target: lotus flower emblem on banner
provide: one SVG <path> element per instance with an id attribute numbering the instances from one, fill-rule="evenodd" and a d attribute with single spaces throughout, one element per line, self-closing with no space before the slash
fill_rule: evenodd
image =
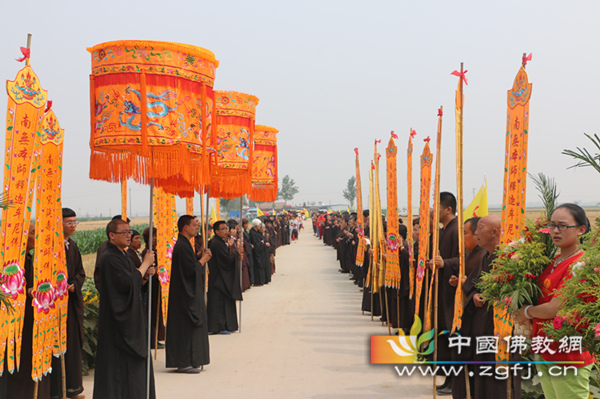
<path id="1" fill-rule="evenodd" d="M 1 284 L 2 282 L 1 289 L 13 299 L 17 299 L 18 295 L 24 293 L 25 280 L 24 275 L 24 271 L 16 261 L 8 261 L 3 267 L 2 271 Z"/>
<path id="2" fill-rule="evenodd" d="M 54 309 L 55 305 L 54 303 L 55 295 L 55 290 L 50 281 L 45 280 L 40 282 L 37 290 L 33 292 L 33 298 L 34 296 L 33 304 L 36 309 L 38 313 L 43 312 L 48 315 L 50 309 Z"/>

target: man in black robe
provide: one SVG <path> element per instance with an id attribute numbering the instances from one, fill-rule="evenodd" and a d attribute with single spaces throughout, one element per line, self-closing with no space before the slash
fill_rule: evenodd
<path id="1" fill-rule="evenodd" d="M 248 261 L 248 269 L 250 284 L 253 285 L 255 280 L 255 271 L 253 257 L 252 252 L 253 254 L 253 249 L 252 245 L 250 241 L 250 234 L 248 231 L 248 227 L 249 223 L 247 219 L 242 219 L 242 225 L 244 245 L 246 249 L 246 258 Z"/>
<path id="2" fill-rule="evenodd" d="M 143 276 L 154 261 L 154 252 L 150 251 L 146 254 L 140 268 L 136 269 L 125 251 L 130 243 L 131 230 L 128 223 L 120 219 L 113 219 L 108 224 L 106 230 L 109 241 L 100 261 L 100 276 L 102 283 L 102 293 L 100 297 L 96 362 L 93 397 L 98 398 L 125 399 L 147 398 L 147 362 L 150 362 L 150 398 L 155 398 L 154 378 L 151 359 L 148 355 L 147 334 L 147 325 L 141 293 Z"/>
<path id="3" fill-rule="evenodd" d="M 465 259 L 465 279 L 462 283 L 466 280 L 466 276 L 469 276 L 475 269 L 479 268 L 482 260 L 487 251 L 478 245 L 478 242 L 474 234 L 477 228 L 480 217 L 474 217 L 467 220 L 463 226 L 465 248 L 467 252 Z M 466 385 L 465 372 L 464 369 L 453 379 L 452 390 L 452 397 L 460 399 L 466 398 Z M 460 355 L 457 348 L 451 348 L 451 355 L 453 360 L 462 361 L 469 361 L 472 357 L 472 347 L 462 347 Z M 467 313 L 466 307 L 463 311 L 462 322 L 460 333 L 464 335 L 469 328 L 472 319 Z M 459 280 L 458 276 L 452 275 L 449 281 L 450 285 L 455 287 L 459 284 Z M 470 378 L 470 390 L 473 392 L 472 378 Z"/>
<path id="4" fill-rule="evenodd" d="M 100 272 L 100 262 L 102 255 L 106 249 L 109 242 L 108 240 L 99 245 L 97 250 L 95 266 L 94 273 L 94 282 L 97 290 L 100 295 L 101 292 L 102 284 Z M 122 215 L 116 215 L 112 217 L 112 221 L 117 219 L 122 220 Z M 130 220 L 128 217 L 126 223 L 130 225 Z"/>
<path id="5" fill-rule="evenodd" d="M 177 367 L 177 372 L 186 373 L 199 373 L 205 365 L 210 363 L 207 318 L 204 297 L 204 277 L 203 268 L 211 257 L 210 249 L 203 252 L 199 262 L 190 241 L 190 239 L 196 237 L 200 224 L 196 217 L 189 215 L 182 215 L 178 221 L 179 236 L 173 250 L 169 296 L 169 308 L 167 320 L 166 351 L 166 368 Z"/>
<path id="6" fill-rule="evenodd" d="M 209 262 L 209 270 L 210 274 L 207 301 L 208 330 L 210 334 L 227 334 L 238 329 L 236 306 L 236 300 L 242 300 L 239 271 L 240 261 L 240 255 L 243 251 L 243 247 L 234 248 L 234 244 L 229 244 L 225 241 L 228 237 L 231 230 L 237 227 L 218 220 L 213 226 L 214 236 L 209 243 L 212 256 Z"/>
<path id="7" fill-rule="evenodd" d="M 80 252 L 76 243 L 70 238 L 76 231 L 77 222 L 76 213 L 70 208 L 62 208 L 64 241 L 68 276 L 68 289 L 67 342 L 67 350 L 64 355 L 65 365 L 67 398 L 84 399 L 82 380 L 82 351 L 84 339 L 83 320 L 83 304 L 82 287 L 85 280 L 85 273 Z M 53 357 L 52 362 L 52 386 L 51 393 L 52 397 L 62 397 L 62 373 L 61 362 L 59 358 Z"/>
<path id="8" fill-rule="evenodd" d="M 263 234 L 259 231 L 262 223 L 259 219 L 254 219 L 252 222 L 252 228 L 249 233 L 250 237 L 250 242 L 253 247 L 254 280 L 254 286 L 261 286 L 268 282 L 267 277 L 267 272 L 271 273 L 267 268 L 268 266 L 265 261 L 265 255 L 267 252 L 267 248 Z"/>
<path id="9" fill-rule="evenodd" d="M 476 337 L 494 336 L 494 308 L 489 308 L 476 285 L 482 273 L 489 272 L 496 257 L 495 250 L 500 243 L 501 233 L 501 218 L 495 215 L 488 215 L 479 220 L 475 234 L 479 246 L 485 249 L 486 253 L 478 267 L 471 272 L 464 283 L 463 288 L 466 299 L 461 332 L 465 337 L 471 337 L 471 347 L 475 346 Z M 480 365 L 472 366 L 474 374 L 471 393 L 471 397 L 475 399 L 483 398 L 488 399 L 507 398 L 507 384 L 506 380 L 497 379 L 493 376 L 487 377 L 481 375 Z M 478 362 L 495 361 L 495 353 L 482 353 L 478 354 L 476 350 L 471 350 L 470 360 Z M 520 398 L 520 375 L 512 377 L 512 398 Z"/>
<path id="10" fill-rule="evenodd" d="M 446 192 L 441 192 L 439 206 L 439 221 L 443 226 L 439 231 L 439 255 L 433 256 L 431 261 L 438 269 L 439 276 L 438 281 L 438 296 L 436 299 L 438 306 L 438 331 L 447 330 L 451 330 L 454 314 L 454 301 L 456 289 L 450 285 L 449 280 L 452 275 L 458 275 L 459 269 L 458 224 L 456 217 L 456 212 L 457 202 L 455 197 L 452 193 Z M 438 346 L 437 351 L 439 360 L 447 361 L 451 360 L 451 354 L 448 345 L 448 334 L 443 334 L 438 339 Z M 438 386 L 441 394 L 451 394 L 452 386 L 452 377 L 446 377 L 445 381 L 442 385 Z"/>

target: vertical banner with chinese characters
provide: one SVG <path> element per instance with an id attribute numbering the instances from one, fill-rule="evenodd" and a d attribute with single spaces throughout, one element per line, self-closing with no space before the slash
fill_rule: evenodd
<path id="1" fill-rule="evenodd" d="M 0 308 L 0 376 L 4 369 L 3 365 L 5 354 L 7 359 L 6 369 L 12 373 L 20 364 L 20 350 L 23 320 L 26 300 L 25 279 L 25 261 L 26 247 L 34 186 L 31 176 L 37 125 L 46 105 L 47 92 L 41 88 L 38 77 L 29 65 L 29 58 L 27 58 L 27 65 L 17 73 L 15 80 L 7 82 L 8 99 L 3 188 L 3 192 L 9 196 L 11 206 L 3 210 L 1 226 L 2 235 L 0 253 L 1 267 L 0 274 L 1 288 L 10 299 L 14 309 L 11 313 L 2 304 Z"/>
<path id="2" fill-rule="evenodd" d="M 463 281 L 465 273 L 465 254 L 464 239 L 463 182 L 463 116 L 464 102 L 463 83 L 468 84 L 464 74 L 468 71 L 463 71 L 463 65 L 461 62 L 461 71 L 458 73 L 459 79 L 455 102 L 455 129 L 456 139 L 457 191 L 456 195 L 457 203 L 458 240 L 459 258 L 459 281 Z M 463 305 L 464 301 L 462 288 L 462 284 L 458 284 L 455 294 L 454 309 L 454 313 L 451 331 L 454 333 L 461 328 L 462 324 Z"/>
<path id="3" fill-rule="evenodd" d="M 52 355 L 63 353 L 66 349 L 66 329 L 68 298 L 67 287 L 67 275 L 63 234 L 61 196 L 63 132 L 53 111 L 51 109 L 43 118 L 38 129 L 38 134 L 41 146 L 40 169 L 37 175 L 36 204 L 36 230 L 34 258 L 33 304 L 34 311 L 32 375 L 32 379 L 37 381 L 51 370 Z"/>
<path id="4" fill-rule="evenodd" d="M 398 228 L 399 221 L 398 216 L 397 175 L 397 147 L 393 140 L 398 137 L 392 132 L 386 151 L 387 201 L 387 229 L 385 259 L 385 274 L 384 283 L 386 287 L 399 288 L 401 279 L 399 255 L 399 249 L 403 243 L 399 237 Z"/>
<path id="5" fill-rule="evenodd" d="M 359 159 L 359 154 L 358 147 L 354 149 L 356 156 L 355 164 L 356 168 L 356 187 L 357 209 L 357 226 L 356 230 L 358 235 L 358 243 L 356 257 L 356 262 L 355 262 L 358 267 L 362 267 L 364 263 L 364 258 L 366 247 L 366 240 L 364 234 L 364 221 L 362 201 L 362 195 L 360 174 Z"/>
<path id="6" fill-rule="evenodd" d="M 533 85 L 529 83 L 524 62 L 517 74 L 512 87 L 507 94 L 507 126 L 505 146 L 505 158 L 504 181 L 501 238 L 501 244 L 506 244 L 511 241 L 519 239 L 521 235 L 525 220 L 525 210 L 527 166 L 528 123 L 529 119 L 529 103 Z M 507 314 L 502 306 L 497 306 L 493 309 L 495 313 L 494 322 L 496 336 L 500 336 L 501 341 L 512 333 L 512 325 Z M 500 345 L 497 360 L 502 361 L 509 360 L 505 345 Z"/>
<path id="7" fill-rule="evenodd" d="M 420 207 L 419 218 L 420 222 L 419 241 L 419 253 L 418 258 L 416 287 L 415 304 L 415 315 L 418 316 L 420 308 L 420 299 L 422 290 L 424 274 L 425 274 L 426 261 L 429 257 L 429 225 L 430 211 L 431 179 L 432 155 L 429 144 L 430 138 L 428 137 L 424 140 L 426 143 L 421 158 L 421 164 Z"/>
<path id="8" fill-rule="evenodd" d="M 407 152 L 407 226 L 407 235 L 409 255 L 409 275 L 410 281 L 409 296 L 411 300 L 414 294 L 415 286 L 414 250 L 413 252 L 414 241 L 413 239 L 412 193 L 412 170 L 413 163 L 412 159 L 413 151 L 413 137 L 417 134 L 412 128 L 409 137 Z"/>
<path id="9" fill-rule="evenodd" d="M 434 179 L 433 212 L 433 221 L 432 226 L 435 226 L 431 232 L 432 242 L 432 250 L 431 259 L 439 254 L 439 212 L 440 190 L 440 174 L 441 152 L 441 136 L 442 120 L 443 112 L 441 107 L 438 111 L 438 122 L 436 148 L 436 163 Z M 424 321 L 425 331 L 432 329 L 431 324 L 432 320 L 438 320 L 437 307 L 439 292 L 438 284 L 439 272 L 438 268 L 433 268 L 427 305 L 427 313 Z M 435 306 L 434 319 L 431 316 Z M 436 302 L 434 305 L 434 298 Z"/>

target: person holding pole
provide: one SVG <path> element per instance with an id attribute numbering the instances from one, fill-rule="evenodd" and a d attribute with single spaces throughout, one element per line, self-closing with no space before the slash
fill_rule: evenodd
<path id="1" fill-rule="evenodd" d="M 179 219 L 177 224 L 179 235 L 173 250 L 169 296 L 169 310 L 167 319 L 166 338 L 166 368 L 177 368 L 176 372 L 185 373 L 200 373 L 205 365 L 210 363 L 207 318 L 204 296 L 204 281 L 203 268 L 212 256 L 210 249 L 205 251 L 199 261 L 190 240 L 197 235 L 199 224 L 193 215 L 183 215 Z"/>
<path id="2" fill-rule="evenodd" d="M 143 277 L 154 262 L 154 252 L 150 251 L 146 254 L 140 268 L 136 269 L 131 259 L 126 253 L 132 234 L 128 223 L 120 219 L 112 219 L 106 227 L 108 243 L 100 261 L 100 276 L 102 283 L 102 292 L 100 296 L 96 363 L 93 398 L 132 399 L 155 398 L 154 376 L 151 371 L 147 382 L 147 361 L 152 371 L 152 361 L 148 354 L 145 308 L 141 294 Z"/>
<path id="3" fill-rule="evenodd" d="M 209 270 L 210 274 L 208 290 L 207 316 L 209 334 L 227 334 L 238 329 L 236 306 L 236 301 L 242 300 L 239 270 L 239 264 L 240 256 L 243 252 L 243 247 L 235 244 L 235 238 L 231 234 L 236 232 L 237 222 L 233 220 L 228 223 L 217 221 L 213 226 L 216 235 L 209 241 L 209 247 L 213 255 L 209 262 Z"/>
<path id="4" fill-rule="evenodd" d="M 452 275 L 458 275 L 459 271 L 458 223 L 456 219 L 457 201 L 455 196 L 449 192 L 441 192 L 439 200 L 439 222 L 444 226 L 440 229 L 439 236 L 439 254 L 436 254 L 431 261 L 438 269 L 440 276 L 438 283 L 438 296 L 436 299 L 439 309 L 438 318 L 438 328 L 440 331 L 445 330 L 451 330 L 454 313 L 454 308 L 455 288 L 449 284 L 449 280 Z M 437 360 L 447 361 L 451 360 L 450 350 L 448 346 L 448 334 L 438 337 Z M 437 387 L 440 394 L 451 394 L 452 390 L 452 378 L 447 376 L 444 383 Z"/>

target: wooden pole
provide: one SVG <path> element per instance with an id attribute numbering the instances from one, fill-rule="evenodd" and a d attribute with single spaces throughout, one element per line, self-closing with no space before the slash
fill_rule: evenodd
<path id="1" fill-rule="evenodd" d="M 209 208 L 209 186 L 206 189 L 206 233 L 204 239 L 204 244 L 205 242 L 204 248 L 207 249 L 208 247 L 208 233 L 209 229 L 208 228 L 210 223 Z M 208 268 L 206 264 L 204 267 L 204 294 L 205 306 L 207 306 L 207 301 L 208 279 Z"/>
<path id="2" fill-rule="evenodd" d="M 39 381 L 36 380 L 34 383 L 33 398 L 33 399 L 37 399 L 38 395 L 39 385 Z"/>
<path id="3" fill-rule="evenodd" d="M 240 286 L 241 292 L 243 289 L 243 257 L 247 254 L 243 251 L 244 237 L 243 233 L 244 231 L 242 220 L 243 222 L 243 202 L 244 196 L 240 196 L 240 228 L 239 232 L 240 234 L 239 245 L 242 250 L 242 254 L 240 255 L 239 272 L 240 282 Z M 238 330 L 240 334 L 242 331 L 242 302 L 240 299 L 239 304 L 239 325 Z"/>
<path id="4" fill-rule="evenodd" d="M 155 330 L 155 342 L 154 340 L 155 346 L 154 359 L 156 360 L 157 359 L 158 339 L 159 323 L 161 322 L 160 317 L 160 308 L 161 308 L 157 300 L 156 320 L 156 325 L 154 326 Z"/>
<path id="5" fill-rule="evenodd" d="M 443 107 L 440 107 L 438 114 L 438 124 L 436 148 L 436 165 L 435 176 L 434 199 L 434 220 L 432 228 L 433 248 L 432 259 L 439 255 L 439 219 L 440 185 L 441 142 L 441 134 Z M 434 267 L 434 331 L 434 350 L 433 359 L 435 363 L 437 361 L 438 343 L 438 332 L 439 294 L 439 271 Z M 436 381 L 435 375 L 433 379 L 434 381 L 434 399 L 437 393 L 435 379 Z M 462 226 L 458 229 L 462 231 Z"/>
<path id="6" fill-rule="evenodd" d="M 386 310 L 386 317 L 388 328 L 388 332 L 390 336 L 391 334 L 391 326 L 390 328 L 391 322 L 389 316 L 388 296 L 387 292 L 387 287 L 383 286 L 385 298 Z"/>
<path id="7" fill-rule="evenodd" d="M 67 399 L 66 376 L 66 369 L 65 364 L 64 353 L 60 355 L 61 365 L 61 372 L 62 376 L 61 380 L 62 388 L 62 397 L 63 399 Z"/>

